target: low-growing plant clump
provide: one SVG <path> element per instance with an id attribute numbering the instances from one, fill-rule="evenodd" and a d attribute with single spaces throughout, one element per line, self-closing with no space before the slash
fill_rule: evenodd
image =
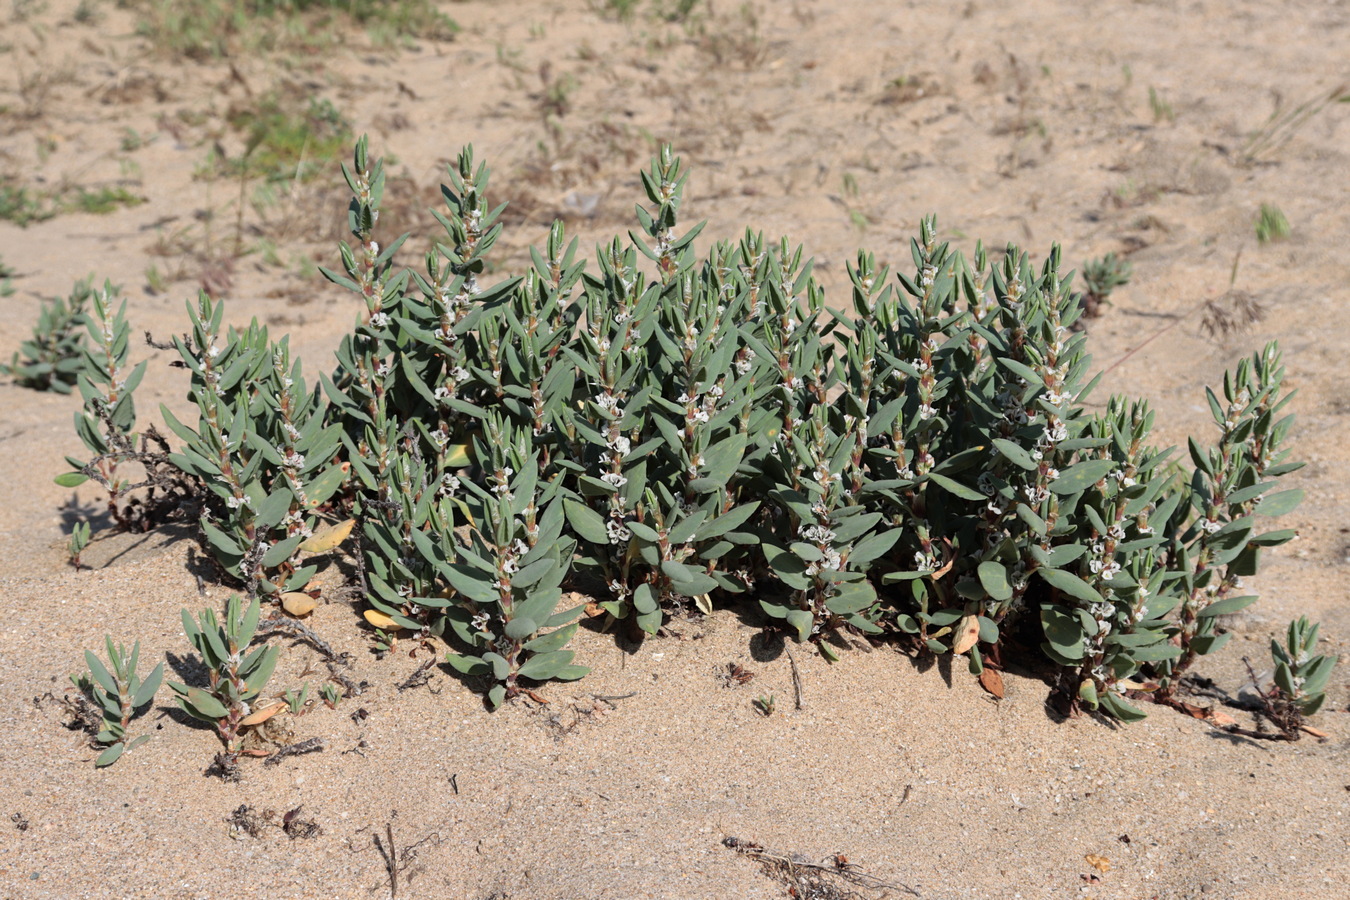
<path id="1" fill-rule="evenodd" d="M 196 417 L 163 416 L 180 443 L 163 457 L 196 492 L 203 544 L 248 597 L 231 600 L 223 625 L 209 611 L 185 627 L 212 674 L 206 687 L 173 686 L 188 713 L 215 723 L 232 769 L 239 730 L 276 657 L 248 647 L 263 602 L 300 615 L 312 607 L 313 556 L 348 547 L 358 563 L 359 591 L 379 648 L 392 648 L 401 632 L 448 645 L 447 664 L 481 686 L 493 708 L 550 680 L 585 676 L 568 646 L 584 608 L 563 603 L 566 590 L 595 597 L 594 614 L 637 639 L 657 633 L 670 616 L 737 604 L 761 614 L 770 627 L 836 661 L 850 638 L 893 642 L 917 656 L 960 655 L 975 675 L 1017 664 L 1044 674 L 1058 709 L 1139 720 L 1144 699 L 1174 704 L 1184 673 L 1227 640 L 1218 618 L 1254 603 L 1241 581 L 1257 573 L 1261 552 L 1296 536 L 1265 524 L 1296 506 L 1303 492 L 1276 488 L 1302 464 L 1289 460 L 1284 370 L 1274 344 L 1239 364 L 1208 397 L 1216 434 L 1188 444 L 1189 466 L 1151 441 L 1154 413 L 1144 401 L 1112 396 L 1092 412 L 1085 403 L 1097 384 L 1076 322 L 1083 312 L 1055 246 L 1038 268 L 1017 246 L 965 256 L 939 240 L 930 216 L 909 246 L 912 269 L 893 272 L 864 251 L 849 265 L 850 297 L 830 307 L 801 248 L 754 233 L 695 252 L 702 225 L 680 230 L 686 171 L 668 147 L 640 174 L 648 205 L 636 208 L 639 229 L 599 246 L 592 269 L 556 222 L 524 274 L 485 285 L 504 206 L 488 202 L 489 172 L 467 147 L 452 165 L 439 222 L 445 233 L 415 271 L 395 261 L 408 235 L 382 242 L 378 232 L 386 175 L 362 138 L 345 176 L 353 195 L 338 268 L 323 274 L 361 299 L 355 328 L 336 349 L 336 366 L 309 382 L 287 344 L 258 324 L 227 327 L 223 305 L 204 295 L 188 305 L 190 333 L 175 339 Z M 123 503 L 119 467 L 153 458 L 126 438 L 134 427 L 121 315 L 103 294 L 95 308 L 107 360 L 81 387 L 88 411 L 76 420 L 96 459 L 62 482 L 96 476 Z M 1284 679 L 1312 695 L 1322 669 Z M 1120 284 L 1129 272 L 1107 262 L 1107 281 Z"/>

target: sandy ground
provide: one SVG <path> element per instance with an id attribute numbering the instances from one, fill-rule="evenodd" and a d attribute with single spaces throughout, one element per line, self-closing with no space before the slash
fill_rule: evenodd
<path id="1" fill-rule="evenodd" d="M 75 3 L 54 1 L 27 18 L 0 10 L 0 173 L 30 187 L 124 185 L 147 202 L 106 216 L 69 213 L 24 229 L 0 221 L 0 259 L 16 270 L 14 296 L 0 300 L 0 357 L 8 359 L 34 321 L 39 302 L 91 271 L 124 285 L 134 326 L 163 338 L 185 327 L 181 304 L 202 283 L 227 286 L 231 321 L 265 320 L 319 370 L 356 312 L 340 291 L 298 271 L 308 252 L 331 265 L 345 201 L 333 178 L 237 219 L 238 182 L 194 178 L 213 145 L 240 152 L 224 114 L 273 87 L 330 100 L 380 152 L 396 155 L 387 234 L 412 229 L 417 253 L 435 233 L 427 213 L 446 161 L 469 140 L 494 167 L 495 197 L 514 201 L 498 264 L 509 271 L 558 215 L 589 245 L 626 227 L 652 140 L 671 140 L 693 168 L 686 215 L 710 220 L 706 237 L 735 237 L 746 224 L 804 242 L 835 297 L 858 245 L 908 268 L 908 238 L 927 211 L 961 244 L 1021 242 L 1040 255 L 1057 239 L 1071 264 L 1111 251 L 1129 254 L 1135 276 L 1090 334 L 1108 388 L 1151 398 L 1168 443 L 1208 428 L 1201 387 L 1267 339 L 1280 340 L 1294 387 L 1305 504 L 1289 518 L 1302 537 L 1269 557 L 1258 605 L 1229 624 L 1237 639 L 1198 670 L 1234 693 L 1283 621 L 1302 613 L 1322 620 L 1330 652 L 1346 652 L 1350 409 L 1345 394 L 1350 105 L 1332 105 L 1252 159 L 1243 150 L 1271 115 L 1328 92 L 1347 78 L 1350 4 L 1338 2 L 937 3 L 797 2 L 701 7 L 701 32 L 643 14 L 623 24 L 581 3 L 468 2 L 445 7 L 465 29 L 455 41 L 381 49 L 358 32 L 325 53 L 202 63 L 158 58 L 135 33 L 132 13 L 103 4 L 96 22 L 75 22 Z M 1042 682 L 1010 672 L 1006 699 L 995 702 L 963 671 L 919 667 L 893 650 L 858 648 L 834 666 L 798 647 L 804 704 L 795 709 L 789 658 L 731 612 L 672 623 L 676 634 L 633 650 L 583 630 L 575 648 L 594 673 L 579 684 L 547 686 L 548 707 L 519 704 L 490 715 L 459 682 L 438 669 L 426 687 L 398 689 L 427 655 L 374 658 L 349 604 L 321 605 L 310 625 L 350 658 L 364 694 L 289 721 L 294 738 L 322 737 L 327 749 L 268 767 L 252 760 L 238 785 L 201 777 L 218 744 L 170 708 L 167 688 L 139 727 L 155 734 L 144 748 L 102 772 L 53 701 L 104 634 L 143 641 L 143 654 L 187 654 L 177 612 L 226 597 L 180 534 L 98 535 L 79 574 L 65 565 L 65 536 L 80 516 L 106 526 L 96 491 L 55 487 L 64 454 L 82 451 L 69 425 L 75 400 L 2 384 L 0 393 L 0 898 L 130 897 L 763 898 L 788 896 L 785 886 L 721 842 L 730 835 L 818 862 L 839 852 L 891 888 L 850 887 L 864 898 L 1327 898 L 1346 895 L 1350 856 L 1350 666 L 1337 674 L 1318 724 L 1331 738 L 1282 745 L 1237 738 L 1165 710 L 1130 728 L 1051 716 Z M 1200 303 L 1224 298 L 1238 252 L 1236 284 L 1264 307 L 1264 319 L 1225 340 L 1203 333 Z M 137 400 L 145 422 L 185 401 L 169 353 L 140 349 L 153 362 Z M 277 827 L 234 835 L 225 819 L 241 805 L 313 819 L 323 833 L 293 840 Z M 1289 240 L 1258 246 L 1252 225 L 1261 202 L 1277 203 L 1293 225 Z M 272 685 L 298 688 L 314 651 L 288 644 Z M 732 661 L 756 673 L 748 684 L 728 687 L 720 675 Z M 249 253 L 262 237 L 277 243 L 282 266 Z M 396 876 L 373 838 L 393 836 Z M 774 715 L 757 715 L 752 700 L 774 695 Z M 150 265 L 169 281 L 158 294 L 147 285 Z"/>

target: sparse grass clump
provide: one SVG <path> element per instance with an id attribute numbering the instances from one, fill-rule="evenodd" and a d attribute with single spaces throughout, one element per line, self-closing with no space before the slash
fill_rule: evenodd
<path id="1" fill-rule="evenodd" d="M 221 161 L 228 172 L 242 178 L 259 178 L 271 181 L 293 180 L 306 181 L 321 172 L 329 171 L 333 162 L 351 143 L 351 126 L 329 100 L 310 99 L 306 104 L 273 91 L 257 102 L 231 111 L 228 117 L 229 124 L 245 137 L 245 149 L 239 157 Z"/>
<path id="2" fill-rule="evenodd" d="M 1084 317 L 1091 318 L 1099 316 L 1103 305 L 1110 305 L 1109 297 L 1115 289 L 1129 283 L 1132 272 L 1132 266 L 1128 261 L 1117 258 L 1114 253 L 1108 253 L 1103 257 L 1091 260 L 1084 264 L 1082 271 L 1084 290 L 1081 296 L 1081 303 Z"/>
<path id="3" fill-rule="evenodd" d="M 1289 222 L 1281 210 L 1276 205 L 1263 203 L 1260 208 L 1255 225 L 1255 232 L 1259 243 L 1264 244 L 1282 240 L 1288 237 L 1291 231 Z"/>
<path id="4" fill-rule="evenodd" d="M 233 49 L 262 52 L 292 46 L 316 50 L 342 40 L 343 21 L 365 27 L 372 38 L 387 44 L 402 39 L 451 40 L 459 29 L 455 21 L 440 11 L 433 0 L 243 0 L 138 0 L 141 17 L 137 29 L 159 53 L 199 60 L 219 59 L 228 56 Z"/>
<path id="5" fill-rule="evenodd" d="M 20 227 L 49 220 L 64 213 L 83 212 L 94 214 L 106 214 L 125 207 L 133 207 L 145 202 L 145 198 L 135 194 L 120 186 L 107 186 L 96 188 L 77 186 L 65 186 L 52 190 L 38 190 L 9 181 L 0 182 L 0 220 L 9 221 Z"/>

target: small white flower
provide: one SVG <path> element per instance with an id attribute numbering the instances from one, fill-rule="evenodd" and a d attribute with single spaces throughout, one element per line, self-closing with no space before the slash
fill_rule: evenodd
<path id="1" fill-rule="evenodd" d="M 1208 534 L 1214 534 L 1222 528 L 1222 524 L 1218 520 L 1210 518 L 1205 518 L 1200 520 L 1199 524 L 1202 530 Z"/>
<path id="2" fill-rule="evenodd" d="M 618 545 L 627 543 L 632 537 L 631 531 L 619 523 L 613 520 L 606 521 L 606 530 L 611 544 Z"/>
<path id="3" fill-rule="evenodd" d="M 610 485 L 617 490 L 628 482 L 627 478 L 619 473 L 609 472 L 600 476 L 600 479 Z"/>
<path id="4" fill-rule="evenodd" d="M 436 400 L 440 402 L 443 402 L 447 401 L 453 397 L 453 392 L 448 388 L 444 386 L 440 386 L 435 391 L 433 395 Z"/>
<path id="5" fill-rule="evenodd" d="M 386 327 L 390 321 L 390 317 L 385 312 L 377 312 L 371 316 L 370 323 L 373 327 L 380 328 Z"/>
<path id="6" fill-rule="evenodd" d="M 617 436 L 608 445 L 620 458 L 627 455 L 631 452 L 631 442 L 629 438 L 624 436 Z"/>
<path id="7" fill-rule="evenodd" d="M 820 544 L 828 544 L 832 542 L 836 536 L 834 531 L 823 525 L 814 524 L 799 526 L 798 533 L 804 540 Z"/>
<path id="8" fill-rule="evenodd" d="M 303 467 L 305 463 L 305 456 L 296 452 L 292 452 L 283 459 L 283 465 L 295 469 L 299 469 Z"/>
<path id="9" fill-rule="evenodd" d="M 459 384 L 469 379 L 469 372 L 464 368 L 460 366 L 454 366 L 449 371 L 449 377 Z"/>
<path id="10" fill-rule="evenodd" d="M 925 420 L 932 419 L 936 414 L 936 409 L 930 404 L 924 403 L 920 405 L 918 412 L 920 419 Z"/>

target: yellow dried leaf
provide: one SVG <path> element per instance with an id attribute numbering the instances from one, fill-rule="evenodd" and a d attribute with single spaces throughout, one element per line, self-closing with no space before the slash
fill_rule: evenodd
<path id="1" fill-rule="evenodd" d="M 349 519 L 342 522 L 322 528 L 315 534 L 300 544 L 298 549 L 303 552 L 316 553 L 323 553 L 334 549 L 340 545 L 350 534 L 354 525 L 354 519 Z"/>
<path id="2" fill-rule="evenodd" d="M 402 626 L 398 625 L 391 617 L 382 612 L 373 610 L 366 610 L 363 614 L 366 621 L 374 627 L 381 630 L 388 631 L 400 630 Z"/>
<path id="3" fill-rule="evenodd" d="M 452 467 L 462 467 L 470 465 L 469 444 L 455 444 L 446 446 L 445 457 L 445 465 Z"/>
<path id="4" fill-rule="evenodd" d="M 967 614 L 958 621 L 953 642 L 952 649 L 954 654 L 963 654 L 977 644 L 979 633 L 979 624 L 976 616 Z"/>
<path id="5" fill-rule="evenodd" d="M 1087 854 L 1084 859 L 1100 873 L 1104 874 L 1110 871 L 1111 864 L 1109 859 L 1095 854 Z"/>
<path id="6" fill-rule="evenodd" d="M 254 711 L 249 715 L 240 720 L 240 725 L 245 726 L 252 726 L 260 724 L 283 711 L 288 706 L 284 703 L 279 703 L 268 707 Z"/>
<path id="7" fill-rule="evenodd" d="M 307 615 L 317 607 L 318 601 L 307 593 L 298 592 L 286 592 L 281 595 L 282 608 L 290 615 L 299 617 Z"/>

